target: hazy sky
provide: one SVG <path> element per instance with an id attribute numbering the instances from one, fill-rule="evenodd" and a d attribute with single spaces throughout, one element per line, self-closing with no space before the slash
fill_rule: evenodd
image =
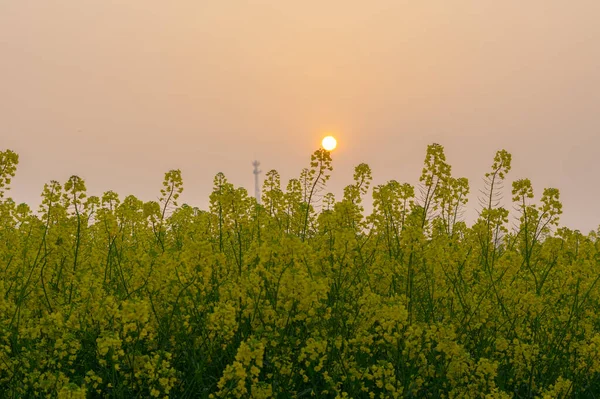
<path id="1" fill-rule="evenodd" d="M 233 184 L 253 190 L 252 159 L 260 159 L 263 170 L 278 169 L 284 181 L 299 175 L 325 132 L 333 132 L 339 141 L 330 188 L 339 197 L 343 186 L 351 182 L 353 166 L 364 161 L 372 166 L 375 185 L 391 179 L 417 184 L 428 143 L 442 143 L 455 177 L 465 176 L 471 181 L 471 208 L 477 207 L 476 194 L 497 150 L 504 148 L 514 155 L 509 180 L 530 177 L 538 200 L 544 187 L 558 187 L 564 205 L 563 224 L 586 232 L 600 225 L 600 155 L 600 0 L 452 0 L 423 1 L 375 0 L 232 1 L 228 0 L 0 0 L 0 148 L 19 152 L 21 160 L 11 194 L 15 200 L 37 204 L 44 183 L 54 179 L 64 182 L 73 173 L 85 178 L 90 194 L 99 195 L 108 189 L 149 200 L 157 198 L 165 171 L 181 168 L 186 189 L 182 200 L 206 209 L 214 175 L 222 170 Z M 509 194 L 503 203 L 511 209 Z"/>

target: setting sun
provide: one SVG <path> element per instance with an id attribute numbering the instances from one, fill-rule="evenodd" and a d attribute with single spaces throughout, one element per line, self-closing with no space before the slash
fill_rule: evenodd
<path id="1" fill-rule="evenodd" d="M 330 151 L 334 150 L 336 148 L 337 144 L 337 140 L 332 136 L 328 136 L 322 139 L 322 146 L 325 150 Z"/>

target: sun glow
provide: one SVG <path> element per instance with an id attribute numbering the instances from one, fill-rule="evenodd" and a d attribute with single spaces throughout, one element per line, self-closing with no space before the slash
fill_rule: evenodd
<path id="1" fill-rule="evenodd" d="M 332 136 L 328 136 L 322 139 L 322 146 L 325 150 L 330 151 L 334 150 L 336 148 L 337 144 L 337 140 Z"/>

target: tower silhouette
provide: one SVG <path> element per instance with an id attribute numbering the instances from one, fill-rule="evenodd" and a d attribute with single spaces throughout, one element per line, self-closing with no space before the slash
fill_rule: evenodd
<path id="1" fill-rule="evenodd" d="M 259 170 L 260 162 L 256 160 L 251 164 L 255 167 L 254 168 L 253 172 L 255 176 L 255 197 L 258 204 L 262 203 L 261 202 L 260 184 L 259 179 L 259 174 L 263 171 Z"/>

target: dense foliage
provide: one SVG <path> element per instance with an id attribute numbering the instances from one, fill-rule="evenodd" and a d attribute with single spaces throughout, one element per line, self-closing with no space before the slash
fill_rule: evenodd
<path id="1" fill-rule="evenodd" d="M 355 168 L 354 183 L 345 188 L 341 201 L 324 192 L 333 165 L 329 151 L 317 150 L 307 168 L 283 190 L 277 171 L 267 172 L 260 205 L 242 188 L 236 188 L 221 174 L 216 175 L 208 212 L 176 203 L 184 187 L 179 169 L 166 173 L 159 201 L 144 202 L 132 196 L 122 198 L 110 191 L 99 197 L 87 196 L 85 182 L 75 175 L 63 184 L 53 181 L 44 186 L 39 212 L 11 200 L 7 193 L 19 159 L 9 150 L 0 153 L 0 391 L 4 397 L 157 397 L 188 398 L 347 397 L 362 398 L 417 397 L 527 398 L 592 397 L 600 394 L 600 244 L 597 231 L 585 235 L 557 225 L 561 209 L 558 190 L 549 187 L 535 203 L 531 182 L 525 178 L 512 183 L 514 224 L 500 201 L 502 185 L 511 167 L 511 155 L 504 150 L 496 153 L 478 204 L 479 218 L 470 228 L 460 219 L 469 193 L 468 179 L 452 177 L 441 145 L 429 145 L 419 187 L 393 181 L 371 188 L 371 169 L 364 163 Z M 366 215 L 361 204 L 366 195 L 373 195 L 373 213 Z"/>

